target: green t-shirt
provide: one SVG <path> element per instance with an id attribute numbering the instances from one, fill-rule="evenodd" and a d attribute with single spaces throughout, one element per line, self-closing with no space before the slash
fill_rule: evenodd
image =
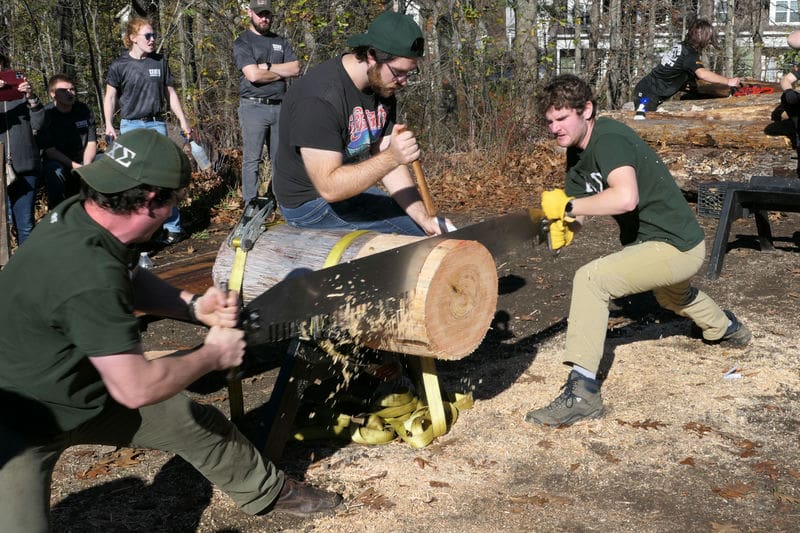
<path id="1" fill-rule="evenodd" d="M 46 435 L 73 428 L 99 413 L 110 399 L 107 389 L 87 356 L 101 356 L 130 351 L 140 342 L 139 324 L 134 314 L 134 296 L 129 265 L 134 264 L 136 254 L 90 218 L 75 196 L 63 203 L 43 219 L 0 274 L 0 323 L 4 332 L 0 337 L 0 397 L 2 403 L 0 421 L 34 435 Z"/>
<path id="2" fill-rule="evenodd" d="M 639 197 L 638 207 L 632 212 L 614 216 L 620 228 L 620 239 L 623 245 L 649 241 L 667 242 L 682 251 L 691 250 L 702 241 L 704 236 L 695 216 L 666 166 L 651 147 L 631 129 L 623 124 L 608 118 L 597 118 L 585 151 L 572 147 L 567 150 L 567 175 L 565 189 L 568 196 L 583 197 L 599 193 L 608 187 L 607 177 L 612 171 L 622 166 L 632 166 L 636 172 Z"/>

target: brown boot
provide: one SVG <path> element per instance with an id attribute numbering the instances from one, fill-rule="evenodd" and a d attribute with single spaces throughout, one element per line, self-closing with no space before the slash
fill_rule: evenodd
<path id="1" fill-rule="evenodd" d="M 318 513 L 331 511 L 340 505 L 343 501 L 342 497 L 338 494 L 317 488 L 309 484 L 294 480 L 287 477 L 278 498 L 268 512 L 280 512 L 303 517 Z"/>

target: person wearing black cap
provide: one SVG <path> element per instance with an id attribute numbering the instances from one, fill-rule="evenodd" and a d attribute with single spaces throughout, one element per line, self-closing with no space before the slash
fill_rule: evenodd
<path id="1" fill-rule="evenodd" d="M 250 0 L 248 12 L 250 27 L 236 39 L 233 46 L 233 56 L 240 73 L 240 102 L 238 113 L 242 134 L 243 150 L 242 173 L 242 194 L 245 204 L 258 195 L 259 179 L 258 173 L 264 142 L 268 139 L 269 154 L 273 177 L 278 141 L 278 121 L 282 100 L 286 91 L 286 80 L 299 76 L 300 64 L 288 40 L 273 33 L 271 28 L 274 17 L 271 0 Z"/>
<path id="2" fill-rule="evenodd" d="M 369 25 L 366 33 L 353 36 L 346 41 L 353 51 L 322 63 L 292 85 L 284 99 L 279 122 L 280 132 L 273 190 L 287 222 L 298 227 L 357 229 L 413 235 L 437 234 L 441 232 L 438 218 L 428 215 L 407 166 L 420 157 L 420 150 L 413 132 L 397 122 L 395 93 L 403 88 L 418 71 L 418 61 L 424 54 L 424 39 L 418 24 L 408 15 L 387 11 L 376 17 Z M 376 186 L 380 180 L 388 192 L 388 196 Z"/>
<path id="3" fill-rule="evenodd" d="M 216 407 L 196 403 L 180 392 L 205 373 L 239 366 L 245 350 L 244 332 L 235 328 L 238 314 L 237 295 L 211 287 L 201 296 L 171 286 L 149 271 L 136 268 L 136 244 L 146 242 L 164 221 L 188 184 L 191 165 L 179 146 L 152 130 L 137 130 L 121 135 L 110 150 L 97 161 L 75 170 L 83 180 L 80 194 L 61 203 L 42 221 L 0 274 L 0 321 L 5 326 L 0 341 L 0 481 L 0 531 L 48 531 L 49 482 L 58 457 L 69 445 L 96 444 L 158 449 L 179 455 L 225 492 L 247 514 L 281 511 L 301 515 L 333 509 L 342 501 L 338 495 L 287 478 L 259 452 Z M 180 350 L 167 357 L 149 360 L 143 354 L 138 320 L 133 310 L 166 317 L 194 321 L 209 327 L 204 344 L 194 350 Z"/>

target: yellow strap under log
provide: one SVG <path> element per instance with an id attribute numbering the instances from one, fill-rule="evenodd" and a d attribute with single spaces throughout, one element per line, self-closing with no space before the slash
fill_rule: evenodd
<path id="1" fill-rule="evenodd" d="M 232 239 L 232 245 L 235 249 L 235 253 L 231 271 L 228 283 L 228 290 L 236 291 L 240 296 L 243 283 L 247 251 L 242 248 L 240 239 Z M 242 381 L 238 378 L 228 378 L 227 383 L 231 420 L 235 423 L 242 419 L 244 415 Z"/>
<path id="2" fill-rule="evenodd" d="M 420 365 L 425 394 L 432 424 L 432 430 L 434 438 L 445 434 L 447 430 L 444 407 L 434 358 L 420 357 Z"/>
<path id="3" fill-rule="evenodd" d="M 345 235 L 331 248 L 323 264 L 323 268 L 327 268 L 339 264 L 341 258 L 346 250 L 355 239 L 364 234 L 369 233 L 369 230 L 356 230 Z"/>

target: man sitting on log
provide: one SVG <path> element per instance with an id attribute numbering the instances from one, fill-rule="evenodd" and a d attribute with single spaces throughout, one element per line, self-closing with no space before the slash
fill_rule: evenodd
<path id="1" fill-rule="evenodd" d="M 136 244 L 147 242 L 170 214 L 189 182 L 190 166 L 187 157 L 174 142 L 152 130 L 140 129 L 119 136 L 112 149 L 97 161 L 76 169 L 83 181 L 80 194 L 60 203 L 0 273 L 0 321 L 3 325 L 0 346 L 0 531 L 48 531 L 50 477 L 62 451 L 75 444 L 96 444 L 157 449 L 179 455 L 230 496 L 248 515 L 276 511 L 302 515 L 333 509 L 342 501 L 340 496 L 284 477 L 215 407 L 195 403 L 180 391 L 206 373 L 240 366 L 246 348 L 242 330 L 235 329 L 238 315 L 237 295 L 211 287 L 201 297 L 171 286 L 148 271 L 136 268 Z M 193 320 L 210 328 L 201 347 L 150 360 L 143 354 L 138 320 L 133 309 L 176 319 Z"/>
<path id="2" fill-rule="evenodd" d="M 420 28 L 410 16 L 388 10 L 374 19 L 366 33 L 350 37 L 346 43 L 353 48 L 351 52 L 324 62 L 294 83 L 284 98 L 279 123 L 279 141 L 273 189 L 286 221 L 293 226 L 326 229 L 361 229 L 420 236 L 441 233 L 437 218 L 427 213 L 407 166 L 420 157 L 420 150 L 413 132 L 396 122 L 396 91 L 402 89 L 418 73 L 417 62 L 424 54 L 424 40 Z M 390 196 L 376 186 L 380 180 Z"/>
<path id="3" fill-rule="evenodd" d="M 542 208 L 550 223 L 551 247 L 556 250 L 569 245 L 586 216 L 612 215 L 619 225 L 622 250 L 584 265 L 575 273 L 563 362 L 572 367 L 562 393 L 548 406 L 530 411 L 525 418 L 530 423 L 552 426 L 570 425 L 581 420 L 599 417 L 603 411 L 598 373 L 607 331 L 610 300 L 651 290 L 659 304 L 681 316 L 692 319 L 707 342 L 742 348 L 750 341 L 750 331 L 729 311 L 724 311 L 708 296 L 691 285 L 691 278 L 702 266 L 705 255 L 704 235 L 694 215 L 666 166 L 653 150 L 628 127 L 609 118 L 595 118 L 597 107 L 591 86 L 574 75 L 562 75 L 549 82 L 542 92 L 539 109 L 558 145 L 567 149 L 566 190 L 556 189 L 542 194 Z"/>

